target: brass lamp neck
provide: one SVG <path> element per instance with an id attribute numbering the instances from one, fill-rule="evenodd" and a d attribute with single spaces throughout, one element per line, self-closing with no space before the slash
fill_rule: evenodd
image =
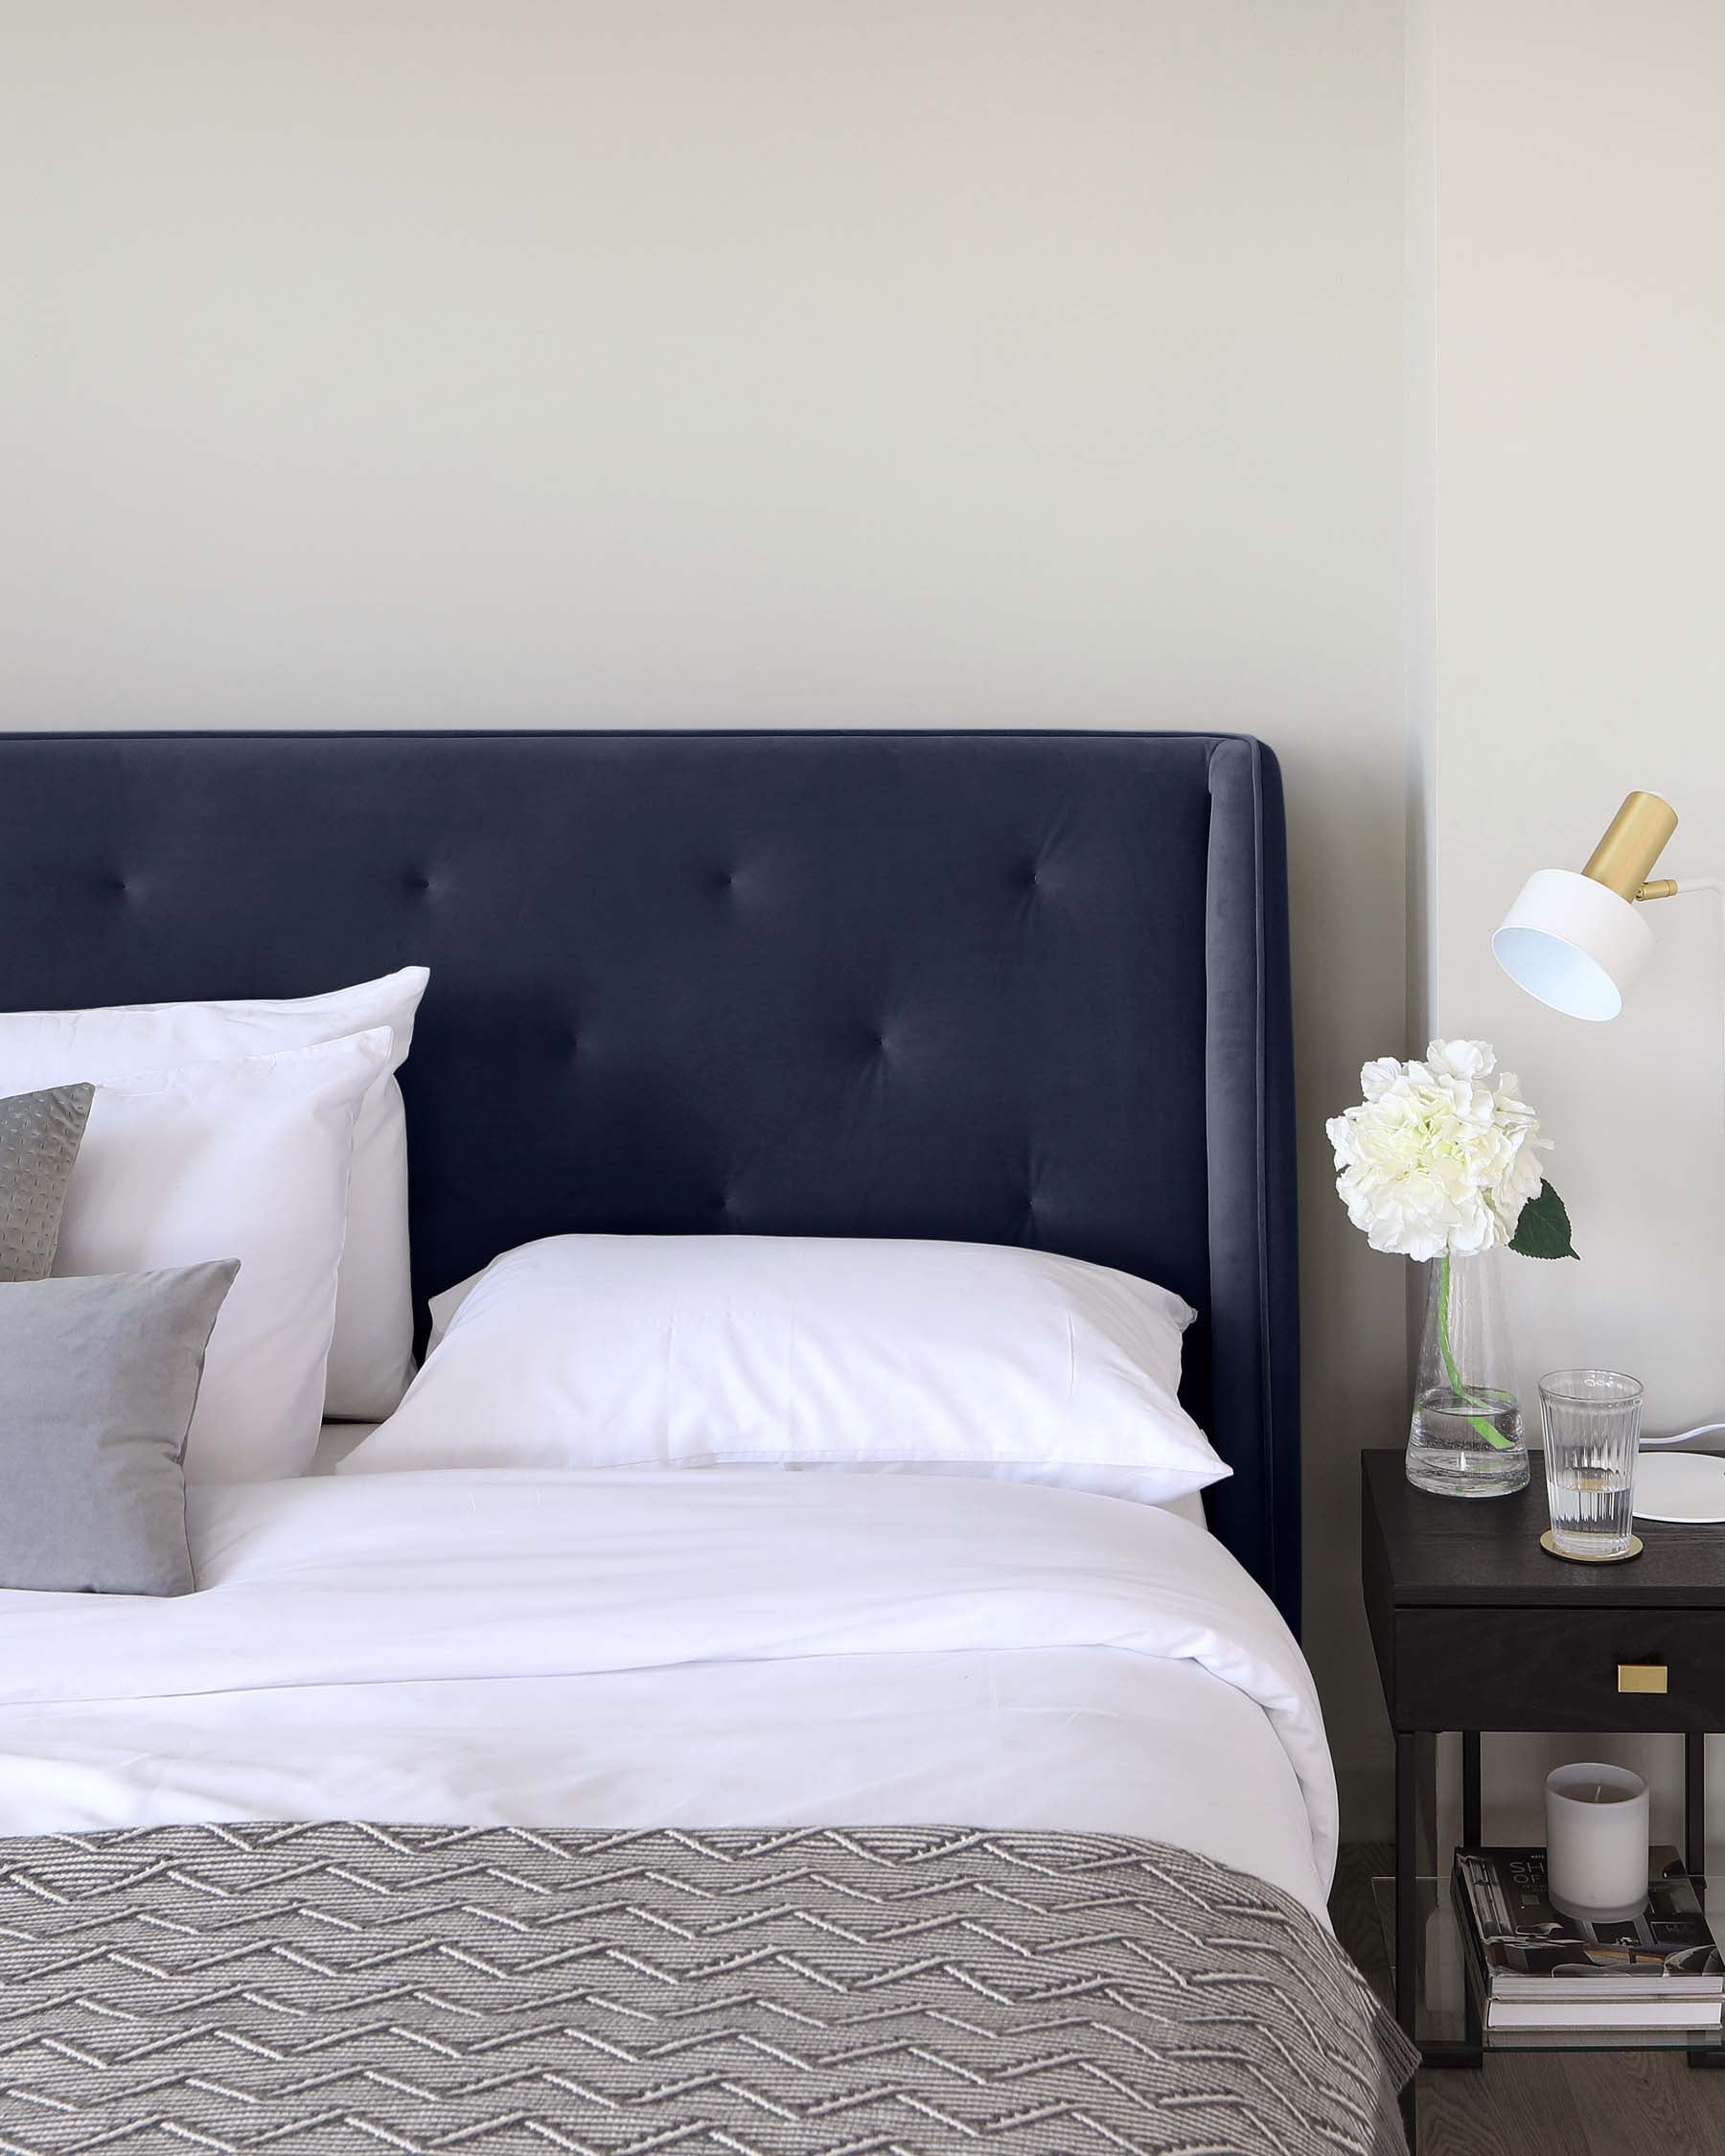
<path id="1" fill-rule="evenodd" d="M 1668 803 L 1655 793 L 1640 791 L 1628 794 L 1581 872 L 1627 901 L 1673 895 L 1675 886 L 1647 884 L 1648 874 L 1677 827 L 1678 817 Z"/>

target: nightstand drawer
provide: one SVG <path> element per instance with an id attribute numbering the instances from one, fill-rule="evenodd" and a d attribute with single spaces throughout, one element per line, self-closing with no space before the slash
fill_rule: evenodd
<path id="1" fill-rule="evenodd" d="M 1706 1732 L 1725 1727 L 1725 1610 L 1535 1610 L 1431 1607 L 1400 1610 L 1395 1614 L 1392 1719 L 1403 1730 L 1599 1731 Z"/>

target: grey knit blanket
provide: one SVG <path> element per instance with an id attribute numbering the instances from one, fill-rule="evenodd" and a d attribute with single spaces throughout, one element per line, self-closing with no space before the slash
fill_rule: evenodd
<path id="1" fill-rule="evenodd" d="M 481 2156 L 567 2150 L 586 2156 L 1400 2156 L 1396 2093 L 1414 2064 L 1410 2048 L 1332 1938 L 1285 1893 L 1185 1851 L 1116 1836 L 952 1829 L 562 1832 L 347 1823 L 199 1825 L 0 1840 L 0 2148 L 11 2156 L 279 2150 L 286 2156 L 459 2150 Z"/>

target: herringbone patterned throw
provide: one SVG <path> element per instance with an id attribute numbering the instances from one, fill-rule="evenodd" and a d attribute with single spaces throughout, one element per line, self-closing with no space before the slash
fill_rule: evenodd
<path id="1" fill-rule="evenodd" d="M 1184 1851 L 1108 1835 L 921 1829 L 540 1832 L 496 1828 L 245 1823 L 0 1840 L 0 2147 L 11 2156 L 277 2150 L 295 2156 L 356 2151 L 579 2152 L 579 2156 L 1389 2156 L 1404 2147 L 1394 2103 L 1411 2052 L 1330 1936 L 1284 1893 Z"/>

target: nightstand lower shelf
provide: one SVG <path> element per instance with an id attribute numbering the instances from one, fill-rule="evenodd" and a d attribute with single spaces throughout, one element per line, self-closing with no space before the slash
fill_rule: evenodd
<path id="1" fill-rule="evenodd" d="M 1699 2055 L 1711 2063 L 1725 2063 L 1725 2029 L 1685 2030 L 1644 2029 L 1616 2030 L 1580 2029 L 1469 2030 L 1466 1950 L 1447 1881 L 1425 1876 L 1415 1879 L 1414 2033 L 1427 2068 L 1480 2065 L 1483 2053 L 1508 2051 L 1676 2051 Z M 1372 1879 L 1373 1901 L 1391 1967 L 1395 1965 L 1395 1880 L 1388 1875 Z"/>

